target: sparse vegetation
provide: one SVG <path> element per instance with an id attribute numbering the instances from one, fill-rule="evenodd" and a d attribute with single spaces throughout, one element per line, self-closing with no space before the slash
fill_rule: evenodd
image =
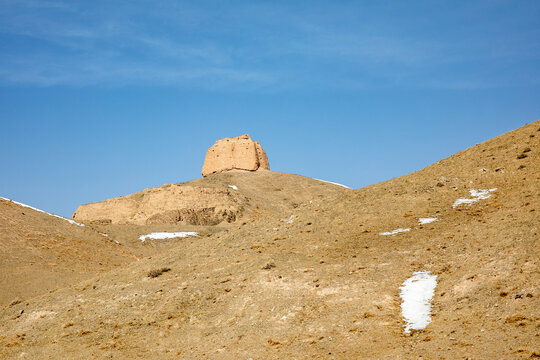
<path id="1" fill-rule="evenodd" d="M 261 268 L 264 270 L 269 270 L 276 267 L 276 265 L 272 262 L 273 263 L 268 263 L 264 266 Z"/>
<path id="2" fill-rule="evenodd" d="M 151 278 L 155 278 L 161 275 L 166 272 L 170 271 L 171 269 L 167 267 L 162 267 L 164 268 L 156 269 L 152 270 L 147 273 L 147 277 Z"/>
<path id="3" fill-rule="evenodd" d="M 9 297 L 0 310 L 0 358 L 19 359 L 24 351 L 30 359 L 78 357 L 83 358 L 230 358 L 277 359 L 334 357 L 341 359 L 415 358 L 434 359 L 535 358 L 538 350 L 535 345 L 540 297 L 535 283 L 537 276 L 538 211 L 540 207 L 537 180 L 540 176 L 536 143 L 528 138 L 539 122 L 459 153 L 417 172 L 347 193 L 298 176 L 270 172 L 254 173 L 230 172 L 192 181 L 189 186 L 225 188 L 230 184 L 238 184 L 246 196 L 245 210 L 236 223 L 205 227 L 201 237 L 175 241 L 150 241 L 144 247 L 137 236 L 156 231 L 202 231 L 193 225 L 94 225 L 99 231 L 121 241 L 130 266 L 104 256 L 118 251 L 90 229 L 74 227 L 73 233 L 57 231 L 61 237 L 48 234 L 55 224 L 28 211 L 24 217 L 14 205 L 0 200 L 0 212 L 6 225 L 13 221 L 26 224 L 30 215 L 37 219 L 35 227 L 17 227 L 23 247 L 5 247 L 11 265 L 0 269 L 11 276 L 11 287 L 34 276 L 43 283 L 48 279 L 41 273 L 50 268 L 55 280 L 73 273 L 90 275 L 71 286 L 42 288 L 38 296 L 0 290 Z M 432 302 L 432 322 L 423 330 L 412 330 L 410 336 L 404 336 L 398 286 L 415 271 L 429 270 L 439 278 Z M 470 189 L 496 189 L 488 198 L 453 209 L 456 199 L 470 196 Z M 39 246 L 43 260 L 23 251 L 31 245 Z M 410 227 L 410 231 L 384 237 L 381 232 Z M 422 227 L 420 219 L 435 217 L 439 220 Z M 514 161 L 528 145 L 527 160 Z M 117 269 L 104 268 L 111 261 L 119 262 Z M 9 307 L 16 293 L 23 300 Z M 19 236 L 13 230 L 5 239 Z M 103 273 L 90 273 L 99 266 Z M 279 185 L 281 192 L 271 191 Z M 41 266 L 55 262 L 58 266 Z"/>

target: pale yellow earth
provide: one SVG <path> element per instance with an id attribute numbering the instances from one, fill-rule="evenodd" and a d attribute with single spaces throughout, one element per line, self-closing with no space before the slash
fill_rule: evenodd
<path id="1" fill-rule="evenodd" d="M 0 311 L 0 358 L 13 359 L 454 359 L 528 359 L 540 357 L 540 277 L 538 263 L 540 251 L 540 120 L 468 149 L 411 174 L 357 190 L 353 190 L 294 175 L 271 172 L 225 172 L 177 186 L 211 188 L 237 192 L 243 208 L 234 221 L 215 225 L 161 224 L 122 224 L 88 223 L 85 228 L 55 222 L 13 204 L 0 202 L 0 227 L 3 252 L 1 270 L 3 307 Z M 416 271 L 429 271 L 438 277 L 432 305 L 432 322 L 424 329 L 405 334 L 398 288 Z M 154 231 L 198 231 L 201 236 L 141 242 L 138 236 Z M 487 198 L 453 207 L 458 198 L 470 198 L 471 189 L 494 189 Z M 30 282 L 26 289 L 18 289 L 21 275 Z M 411 230 L 394 235 L 379 235 L 399 228 Z M 419 218 L 436 217 L 436 221 L 421 226 Z M 28 271 L 30 262 L 44 271 Z M 50 274 L 56 274 L 63 282 L 52 280 Z M 68 245 L 60 237 L 70 238 Z"/>

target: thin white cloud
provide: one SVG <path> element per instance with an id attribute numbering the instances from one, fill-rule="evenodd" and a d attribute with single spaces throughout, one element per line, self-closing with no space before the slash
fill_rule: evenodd
<path id="1" fill-rule="evenodd" d="M 517 58 L 535 59 L 539 54 L 538 45 L 514 44 L 508 39 L 502 39 L 494 51 L 482 38 L 467 37 L 444 42 L 425 36 L 414 36 L 388 31 L 383 23 L 368 19 L 370 7 L 362 5 L 358 21 L 366 24 L 350 28 L 341 26 L 335 20 L 354 10 L 351 5 L 330 6 L 319 3 L 303 12 L 292 11 L 290 7 L 271 3 L 247 3 L 240 6 L 224 6 L 210 10 L 199 4 L 167 1 L 151 6 L 142 2 L 98 3 L 91 7 L 84 2 L 59 1 L 7 0 L 0 10 L 0 35 L 24 46 L 7 47 L 0 61 L 0 84 L 76 85 L 145 83 L 213 87 L 242 84 L 257 88 L 291 88 L 306 86 L 334 88 L 357 88 L 391 86 L 466 89 L 504 86 L 516 81 L 512 74 L 495 78 L 487 74 L 461 71 L 464 63 L 492 63 L 496 61 L 513 61 Z M 534 76 L 518 80 L 538 84 Z M 456 69 L 448 71 L 454 65 Z"/>
<path id="2" fill-rule="evenodd" d="M 10 3 L 13 9 L 0 14 L 0 33 L 9 36 L 14 36 L 21 41 L 33 41 L 42 45 L 33 51 L 32 56 L 22 53 L 13 52 L 5 54 L 0 61 L 0 81 L 15 84 L 32 84 L 42 86 L 65 85 L 81 86 L 101 84 L 118 85 L 137 83 L 215 87 L 225 86 L 228 82 L 233 86 L 240 84 L 250 87 L 266 86 L 274 81 L 271 73 L 250 68 L 236 62 L 226 51 L 210 41 L 203 44 L 183 43 L 161 36 L 151 35 L 131 19 L 112 19 L 103 14 L 103 21 L 95 20 L 101 16 L 95 13 L 91 16 L 80 19 L 72 19 L 68 17 L 65 22 L 55 21 L 54 16 L 43 16 L 31 10 L 37 7 L 43 7 L 48 5 L 32 1 Z M 70 6 L 64 4 L 60 11 L 73 13 L 77 11 L 76 5 Z M 134 6 L 130 10 L 135 13 L 141 10 Z"/>
<path id="3" fill-rule="evenodd" d="M 29 64 L 20 64 L 16 67 L 11 66 L 9 72 L 0 67 L 0 77 L 12 83 L 19 84 L 32 84 L 40 86 L 68 85 L 73 86 L 86 86 L 102 84 L 113 86 L 120 86 L 135 83 L 162 85 L 198 85 L 202 87 L 217 88 L 228 85 L 233 86 L 241 86 L 249 88 L 263 87 L 273 83 L 273 78 L 265 73 L 231 68 L 220 68 L 206 67 L 183 69 L 178 69 L 170 67 L 156 67 L 152 64 L 144 63 L 122 64 L 104 61 L 84 62 L 73 61 L 56 64 L 51 59 Z"/>

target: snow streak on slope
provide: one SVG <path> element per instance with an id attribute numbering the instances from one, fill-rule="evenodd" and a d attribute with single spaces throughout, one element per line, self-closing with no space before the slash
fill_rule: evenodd
<path id="1" fill-rule="evenodd" d="M 78 223 L 73 220 L 54 214 L 49 213 L 44 211 L 25 204 L 15 201 L 6 198 L 0 197 L 0 199 L 7 200 L 5 201 L 10 201 L 16 204 L 45 214 L 62 219 L 74 225 L 80 226 L 84 226 L 84 224 L 82 224 Z"/>
<path id="2" fill-rule="evenodd" d="M 413 276 L 406 280 L 400 288 L 400 296 L 403 301 L 402 306 L 402 314 L 406 323 L 404 332 L 409 333 L 411 329 L 416 330 L 424 329 L 431 321 L 430 313 L 431 311 L 431 306 L 430 302 L 434 295 L 434 290 L 437 284 L 436 275 L 431 275 L 429 271 L 413 272 Z"/>
<path id="3" fill-rule="evenodd" d="M 175 232 L 171 233 L 165 232 L 155 232 L 149 234 L 140 236 L 139 239 L 144 242 L 147 239 L 166 239 L 182 237 L 193 236 L 198 236 L 198 232 Z"/>
<path id="4" fill-rule="evenodd" d="M 396 229 L 390 232 L 383 232 L 378 234 L 381 235 L 386 236 L 391 235 L 395 235 L 399 233 L 406 232 L 408 232 L 412 229 L 408 228 L 398 228 L 400 229 Z"/>
<path id="5" fill-rule="evenodd" d="M 497 188 L 492 188 L 494 189 L 478 189 L 480 190 L 473 189 L 469 191 L 472 198 L 460 198 L 455 201 L 453 205 L 453 208 L 455 208 L 462 204 L 466 204 L 470 205 L 481 200 L 489 198 L 491 196 L 490 192 L 493 192 L 497 190 Z"/>
<path id="6" fill-rule="evenodd" d="M 437 221 L 437 218 L 435 217 L 431 217 L 429 218 L 419 218 L 419 223 L 420 225 L 432 223 L 432 222 Z"/>
<path id="7" fill-rule="evenodd" d="M 348 189 L 352 189 L 351 188 L 345 185 L 329 181 L 327 181 L 319 179 L 313 179 L 315 180 L 328 183 L 343 187 Z"/>

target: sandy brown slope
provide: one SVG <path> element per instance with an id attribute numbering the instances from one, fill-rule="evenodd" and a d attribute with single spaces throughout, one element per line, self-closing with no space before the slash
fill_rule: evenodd
<path id="1" fill-rule="evenodd" d="M 418 172 L 352 192 L 304 202 L 286 212 L 266 217 L 205 238 L 187 238 L 163 256 L 155 256 L 51 294 L 0 311 L 0 355 L 9 358 L 55 358 L 86 359 L 90 358 L 235 359 L 280 359 L 287 358 L 348 359 L 355 358 L 378 359 L 506 359 L 535 358 L 539 356 L 540 316 L 538 257 L 539 250 L 540 172 L 540 121 L 529 125 L 464 151 Z M 399 285 L 415 271 L 428 270 L 438 276 L 431 324 L 424 330 L 405 336 L 400 311 Z M 490 197 L 470 206 L 451 207 L 457 198 L 468 196 L 468 189 L 497 188 Z M 165 267 L 172 269 L 153 279 L 147 276 L 148 271 Z M 425 225 L 418 225 L 418 217 L 437 216 L 439 221 Z M 411 228 L 409 232 L 393 236 L 378 235 L 397 228 Z"/>
<path id="2" fill-rule="evenodd" d="M 133 255 L 111 240 L 88 228 L 70 224 L 65 220 L 28 208 L 0 198 L 0 305 L 4 305 L 17 299 L 21 301 L 82 280 L 110 270 L 135 259 Z"/>
<path id="3" fill-rule="evenodd" d="M 72 218 L 81 222 L 96 224 L 167 225 L 188 225 L 211 226 L 236 222 L 240 220 L 247 220 L 290 209 L 303 202 L 316 198 L 347 192 L 349 189 L 298 175 L 288 174 L 264 170 L 254 171 L 232 170 L 183 183 L 167 184 L 153 188 L 149 188 L 133 194 L 79 206 Z"/>
<path id="4" fill-rule="evenodd" d="M 193 180 L 185 183 L 169 184 L 149 189 L 127 196 L 81 206 L 74 215 L 75 219 L 100 232 L 108 234 L 111 238 L 119 242 L 139 257 L 150 256 L 167 251 L 178 243 L 178 239 L 140 242 L 139 237 L 152 232 L 197 232 L 201 238 L 240 226 L 272 216 L 288 213 L 302 204 L 315 200 L 353 192 L 353 190 L 337 185 L 297 175 L 270 171 L 253 171 L 232 170 Z M 234 204 L 227 209 L 237 208 L 236 216 L 228 222 L 215 223 L 191 224 L 180 221 L 168 221 L 172 218 L 165 212 L 160 213 L 160 206 L 154 206 L 151 211 L 160 216 L 153 216 L 154 220 L 165 220 L 161 223 L 139 224 L 116 224 L 109 224 L 95 220 L 113 217 L 123 206 L 117 203 L 133 199 L 144 203 L 149 193 L 155 199 L 168 200 L 177 205 L 183 203 L 185 207 L 192 209 L 200 208 L 200 202 L 211 203 L 210 207 L 225 207 Z M 93 216 L 81 220 L 76 213 L 88 206 L 92 207 Z M 213 198 L 212 194 L 220 194 L 226 197 Z M 207 200 L 199 202 L 201 193 Z M 228 185 L 235 185 L 238 190 L 233 189 Z M 204 204 L 202 208 L 209 207 Z M 146 208 L 152 207 L 145 204 Z M 187 192 L 181 191 L 187 188 Z"/>

